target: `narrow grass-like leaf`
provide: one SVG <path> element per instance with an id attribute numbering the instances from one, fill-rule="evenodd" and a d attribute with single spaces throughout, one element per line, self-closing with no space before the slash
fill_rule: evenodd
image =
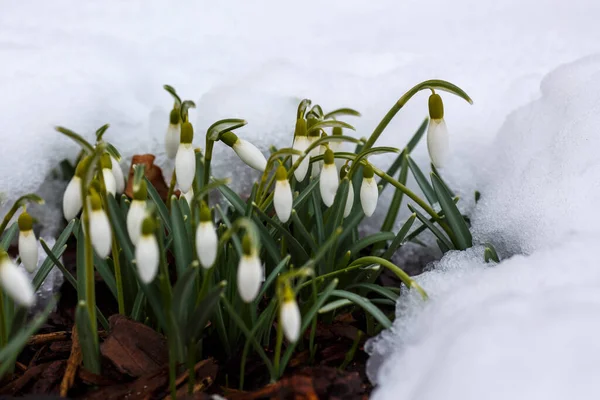
<path id="1" fill-rule="evenodd" d="M 393 227 L 399 211 L 404 196 L 404 192 L 396 188 L 387 213 L 381 228 L 380 230 L 384 232 L 391 231 Z M 406 155 L 405 155 L 402 162 L 398 180 L 402 185 L 406 185 L 406 182 L 408 174 L 408 163 Z"/>
<path id="2" fill-rule="evenodd" d="M 93 153 L 94 149 L 92 145 L 80 135 L 71 130 L 63 127 L 58 126 L 54 128 L 57 131 L 68 137 L 74 141 L 80 146 L 88 153 Z"/>
<path id="3" fill-rule="evenodd" d="M 439 178 L 439 180 L 448 192 L 451 195 L 449 196 L 453 198 L 456 196 L 454 192 L 452 190 L 445 182 L 442 177 L 442 176 L 438 171 L 434 164 L 430 162 L 430 166 L 433 173 L 434 174 Z"/>
<path id="4" fill-rule="evenodd" d="M 448 191 L 437 175 L 432 173 L 431 177 L 434 189 L 436 193 L 441 207 L 444 212 L 447 221 L 455 235 L 457 243 L 455 243 L 457 249 L 462 250 L 472 247 L 472 236 L 466 223 Z"/>
<path id="5" fill-rule="evenodd" d="M 408 143 L 406 147 L 408 153 L 410 154 L 414 149 L 419 142 L 426 131 L 428 125 L 429 119 L 425 118 L 415 133 L 411 138 Z"/>
<path id="6" fill-rule="evenodd" d="M 361 116 L 360 112 L 357 111 L 351 108 L 341 108 L 329 112 L 323 115 L 323 119 L 327 120 L 338 116 L 345 115 L 360 117 Z"/>
<path id="7" fill-rule="evenodd" d="M 302 192 L 294 199 L 293 204 L 293 209 L 297 209 L 301 207 L 306 200 L 308 200 L 310 195 L 315 192 L 315 188 L 319 183 L 319 179 L 315 179 L 310 182 Z"/>
<path id="8" fill-rule="evenodd" d="M 354 243 L 349 249 L 352 255 L 355 255 L 365 248 L 374 244 L 382 242 L 384 244 L 388 241 L 394 239 L 396 235 L 391 232 L 380 232 L 375 234 L 367 236 Z"/>
<path id="9" fill-rule="evenodd" d="M 56 305 L 56 300 L 52 299 L 46 306 L 42 313 L 38 315 L 23 329 L 15 335 L 13 335 L 11 339 L 4 347 L 0 349 L 0 358 L 3 362 L 0 363 L 0 378 L 15 365 L 11 362 L 7 362 L 7 360 L 15 360 L 18 355 L 26 345 L 30 337 L 46 322 L 49 315 Z"/>
<path id="10" fill-rule="evenodd" d="M 408 206 L 411 212 L 415 214 L 420 221 L 449 249 L 454 249 L 452 242 L 431 222 L 422 214 L 409 204 Z"/>
<path id="11" fill-rule="evenodd" d="M 220 120 L 212 124 L 207 130 L 207 135 L 208 139 L 214 141 L 218 140 L 220 136 L 224 133 L 240 128 L 247 124 L 246 120 L 240 119 L 230 118 Z"/>
<path id="12" fill-rule="evenodd" d="M 172 230 L 171 227 L 171 223 L 168 209 L 160 196 L 147 177 L 143 178 L 146 179 L 148 195 L 157 208 L 158 213 L 164 225 L 170 234 Z"/>
<path id="13" fill-rule="evenodd" d="M 346 129 L 355 130 L 355 128 L 351 125 L 342 121 L 336 120 L 323 120 L 318 122 L 317 122 L 311 126 L 308 130 L 308 134 L 311 134 L 310 133 L 326 127 L 340 127 Z"/>
<path id="14" fill-rule="evenodd" d="M 314 240 L 298 216 L 296 211 L 292 209 L 291 218 L 293 222 L 293 227 L 307 244 L 313 254 L 318 251 L 318 247 Z"/>
<path id="15" fill-rule="evenodd" d="M 226 285 L 226 281 L 223 281 L 218 284 L 210 291 L 206 295 L 195 308 L 188 317 L 186 333 L 187 332 L 190 340 L 194 340 L 199 339 L 202 331 L 206 325 L 209 319 L 214 312 L 219 303 L 219 300 L 223 292 Z"/>
<path id="16" fill-rule="evenodd" d="M 87 370 L 96 374 L 100 374 L 100 361 L 99 350 L 96 341 L 95 336 L 97 333 L 92 331 L 92 327 L 87 305 L 86 305 L 85 301 L 80 301 L 77 306 L 75 316 L 77 331 L 82 353 L 84 366 Z"/>
<path id="17" fill-rule="evenodd" d="M 67 226 L 63 231 L 56 241 L 52 249 L 52 254 L 59 260 L 66 248 L 66 244 L 74 228 L 78 222 L 78 220 L 74 219 Z M 32 282 L 33 287 L 35 291 L 39 290 L 39 289 L 54 265 L 51 259 L 47 258 L 42 264 L 38 270 Z"/>
<path id="18" fill-rule="evenodd" d="M 288 255 L 282 260 L 279 263 L 271 272 L 263 284 L 256 298 L 256 301 L 259 301 L 279 275 L 282 271 L 288 264 L 292 256 Z"/>
<path id="19" fill-rule="evenodd" d="M 232 190 L 227 186 L 220 186 L 218 189 L 234 208 L 236 211 L 242 215 L 245 213 L 246 205 L 238 195 Z"/>
<path id="20" fill-rule="evenodd" d="M 353 305 L 353 302 L 347 299 L 340 299 L 330 302 L 319 309 L 317 313 L 322 314 L 328 313 L 337 309 L 352 305 Z"/>
<path id="21" fill-rule="evenodd" d="M 352 301 L 355 304 L 361 307 L 368 313 L 374 317 L 385 329 L 389 329 L 392 325 L 392 323 L 387 316 L 368 299 L 351 292 L 344 290 L 335 290 L 330 294 L 335 297 L 338 297 Z"/>
<path id="22" fill-rule="evenodd" d="M 407 157 L 409 167 L 417 183 L 431 205 L 435 204 L 438 201 L 436 193 L 431 185 L 421 170 L 418 166 L 410 156 Z"/>
<path id="23" fill-rule="evenodd" d="M 309 255 L 303 247 L 298 241 L 280 222 L 276 221 L 268 216 L 254 203 L 254 209 L 257 215 L 263 220 L 276 229 L 277 232 L 286 238 L 288 244 L 299 254 L 305 259 L 303 260 L 307 260 L 311 257 Z"/>
<path id="24" fill-rule="evenodd" d="M 126 223 L 120 208 L 113 196 L 107 196 L 108 214 L 113 231 L 121 249 L 122 249 L 125 256 L 129 263 L 133 263 L 135 257 L 133 245 L 129 237 L 126 226 Z"/>
<path id="25" fill-rule="evenodd" d="M 112 270 L 105 259 L 102 259 L 95 254 L 94 255 L 94 264 L 96 269 L 111 292 L 116 300 L 118 297 L 116 287 L 116 282 L 115 277 Z"/>
<path id="26" fill-rule="evenodd" d="M 407 234 L 411 228 L 416 218 L 416 214 L 412 214 L 405 222 L 386 251 L 382 257 L 386 259 L 390 259 L 391 257 L 402 244 Z"/>
<path id="27" fill-rule="evenodd" d="M 18 227 L 17 223 L 13 223 L 8 229 L 6 229 L 2 237 L 2 240 L 0 241 L 0 245 L 2 249 L 8 249 L 14 238 L 18 232 Z"/>
<path id="28" fill-rule="evenodd" d="M 194 288 L 197 282 L 196 280 L 196 276 L 199 272 L 199 268 L 193 265 L 185 270 L 183 274 L 178 276 L 177 282 L 173 288 L 173 296 L 171 304 L 171 309 L 174 314 L 178 324 L 184 327 L 188 320 L 190 314 L 193 310 L 188 307 L 190 300 L 194 295 Z"/>
<path id="29" fill-rule="evenodd" d="M 398 299 L 399 295 L 388 288 L 376 284 L 370 283 L 357 283 L 348 286 L 345 290 L 348 290 L 356 288 L 364 290 L 366 294 L 370 292 L 374 292 L 392 301 L 396 301 Z"/>
<path id="30" fill-rule="evenodd" d="M 178 277 L 182 277 L 189 266 L 192 260 L 192 254 L 191 247 L 184 220 L 180 207 L 179 202 L 175 200 L 171 200 L 171 221 L 173 240 L 173 253 L 174 253 Z"/>

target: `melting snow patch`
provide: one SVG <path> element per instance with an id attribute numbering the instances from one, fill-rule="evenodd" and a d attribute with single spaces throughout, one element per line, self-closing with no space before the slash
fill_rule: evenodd
<path id="1" fill-rule="evenodd" d="M 531 399 L 598 398 L 600 394 L 600 340 L 600 271 L 596 249 L 600 239 L 600 218 L 594 211 L 600 201 L 600 140 L 597 129 L 600 123 L 600 59 L 598 55 L 558 68 L 542 82 L 542 98 L 511 114 L 487 153 L 496 155 L 483 166 L 478 182 L 483 182 L 482 197 L 473 214 L 473 229 L 477 239 L 494 243 L 507 258 L 498 265 L 484 264 L 481 246 L 462 252 L 451 252 L 417 279 L 432 297 L 425 305 L 411 294 L 399 302 L 394 327 L 369 343 L 369 375 L 378 384 L 374 399 Z"/>

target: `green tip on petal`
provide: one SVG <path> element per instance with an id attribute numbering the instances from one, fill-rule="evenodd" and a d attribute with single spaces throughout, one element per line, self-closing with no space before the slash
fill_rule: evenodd
<path id="1" fill-rule="evenodd" d="M 141 180 L 140 183 L 136 189 L 134 193 L 133 198 L 135 200 L 139 200 L 143 201 L 147 200 L 148 196 L 147 191 L 147 184 L 145 180 Z"/>
<path id="2" fill-rule="evenodd" d="M 18 220 L 18 226 L 20 231 L 23 232 L 32 230 L 33 224 L 33 219 L 28 213 L 24 211 L 19 217 Z"/>
<path id="3" fill-rule="evenodd" d="M 330 149 L 329 148 L 325 151 L 324 156 L 324 163 L 329 165 L 334 164 L 334 152 Z"/>
<path id="4" fill-rule="evenodd" d="M 238 137 L 232 132 L 226 132 L 221 135 L 220 140 L 224 143 L 230 147 L 233 147 L 238 140 Z"/>
<path id="5" fill-rule="evenodd" d="M 438 120 L 444 118 L 444 109 L 442 99 L 439 94 L 432 94 L 429 98 L 429 112 L 430 118 Z"/>
<path id="6" fill-rule="evenodd" d="M 142 227 L 142 235 L 153 235 L 156 230 L 156 224 L 153 217 L 152 216 L 148 216 L 143 220 Z"/>
<path id="7" fill-rule="evenodd" d="M 112 169 L 112 162 L 109 154 L 108 153 L 104 153 L 106 154 L 103 154 L 100 160 L 100 164 L 102 169 Z"/>
<path id="8" fill-rule="evenodd" d="M 92 158 L 91 156 L 86 156 L 79 162 L 76 168 L 75 175 L 78 177 L 83 179 L 84 175 Z"/>
<path id="9" fill-rule="evenodd" d="M 289 283 L 287 281 L 283 290 L 283 301 L 284 303 L 293 302 L 295 301 L 295 294 Z"/>
<path id="10" fill-rule="evenodd" d="M 340 136 L 343 135 L 343 129 L 341 127 L 335 126 L 337 127 L 333 127 L 332 131 L 332 135 Z"/>
<path id="11" fill-rule="evenodd" d="M 193 133 L 194 135 L 192 123 L 188 122 L 184 122 L 181 127 L 181 130 L 180 143 L 191 144 L 193 139 Z"/>
<path id="12" fill-rule="evenodd" d="M 276 180 L 279 181 L 283 181 L 287 180 L 288 174 L 287 176 L 287 171 L 283 165 L 281 165 L 277 168 L 276 173 Z"/>
<path id="13" fill-rule="evenodd" d="M 180 112 L 179 108 L 175 107 L 171 110 L 170 115 L 170 124 L 173 125 L 177 125 L 179 124 L 181 119 Z"/>
<path id="14" fill-rule="evenodd" d="M 92 189 L 89 195 L 90 203 L 92 210 L 96 211 L 102 209 L 102 205 L 100 197 L 97 191 Z"/>
<path id="15" fill-rule="evenodd" d="M 9 259 L 8 253 L 1 247 L 0 248 L 0 266 L 4 264 L 2 263 L 8 259 Z"/>
<path id="16" fill-rule="evenodd" d="M 374 174 L 374 170 L 373 167 L 369 164 L 367 164 L 363 169 L 363 178 L 369 179 L 373 178 Z"/>
<path id="17" fill-rule="evenodd" d="M 295 132 L 295 136 L 307 136 L 307 125 L 306 120 L 302 119 L 304 118 L 300 118 L 296 120 Z"/>
<path id="18" fill-rule="evenodd" d="M 249 234 L 245 234 L 242 241 L 242 246 L 243 254 L 246 255 L 251 255 L 252 253 L 252 241 Z"/>
<path id="19" fill-rule="evenodd" d="M 200 212 L 200 222 L 212 222 L 212 218 L 210 209 L 206 203 L 205 201 L 202 201 Z"/>

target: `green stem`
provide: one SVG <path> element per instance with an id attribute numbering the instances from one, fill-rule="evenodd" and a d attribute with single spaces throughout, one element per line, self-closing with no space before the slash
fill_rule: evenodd
<path id="1" fill-rule="evenodd" d="M 311 329 L 309 342 L 310 362 L 314 362 L 314 358 L 316 353 L 316 348 L 314 343 L 316 334 L 317 322 L 317 318 L 316 315 L 311 324 Z M 318 298 L 317 287 L 315 279 L 311 279 L 312 292 L 313 300 L 313 304 L 316 304 L 318 302 Z"/>
<path id="2" fill-rule="evenodd" d="M 204 156 L 205 163 L 204 168 L 203 184 L 204 186 L 208 185 L 210 178 L 210 169 L 212 158 L 212 153 L 214 145 L 214 141 L 209 139 L 207 134 L 206 141 L 206 148 Z M 208 191 L 204 197 L 204 198 L 208 205 Z"/>
<path id="3" fill-rule="evenodd" d="M 177 394 L 176 385 L 176 361 L 174 351 L 170 350 L 172 351 L 169 351 L 169 385 L 171 394 L 171 398 L 172 400 L 176 400 L 177 397 L 176 392 Z"/>
<path id="4" fill-rule="evenodd" d="M 118 302 L 118 306 L 119 314 L 125 315 L 125 304 L 123 288 L 123 284 L 119 253 L 119 248 L 116 239 L 114 231 L 113 230 L 112 241 L 112 253 L 115 272 L 115 276 Z"/>
<path id="5" fill-rule="evenodd" d="M 195 383 L 196 374 L 195 371 L 195 360 L 196 344 L 194 340 L 192 340 L 188 348 L 188 394 L 192 396 Z"/>
<path id="6" fill-rule="evenodd" d="M 91 331 L 97 333 L 97 324 L 96 313 L 94 268 L 93 259 L 93 249 L 91 241 L 89 214 L 89 210 L 85 203 L 82 216 L 82 222 L 84 231 L 85 261 L 85 276 L 86 282 L 85 286 L 86 290 L 85 292 L 86 304 L 88 307 L 88 312 L 90 316 Z M 97 346 L 98 344 L 98 335 L 94 333 L 94 339 Z"/>
<path id="7" fill-rule="evenodd" d="M 171 198 L 174 192 L 174 190 L 176 182 L 176 171 L 174 170 L 172 174 L 172 175 L 167 195 L 166 204 L 169 211 L 171 208 Z"/>

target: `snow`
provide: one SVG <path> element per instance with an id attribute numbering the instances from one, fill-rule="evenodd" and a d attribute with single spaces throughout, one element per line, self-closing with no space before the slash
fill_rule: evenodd
<path id="1" fill-rule="evenodd" d="M 387 356 L 380 372 L 369 371 L 380 384 L 375 398 L 437 399 L 502 398 L 552 398 L 596 395 L 598 283 L 593 251 L 600 235 L 595 207 L 598 201 L 598 134 L 598 60 L 594 56 L 546 75 L 560 65 L 600 52 L 598 20 L 600 3 L 594 0 L 417 1 L 306 0 L 300 4 L 272 0 L 240 1 L 181 1 L 176 4 L 152 0 L 74 2 L 59 0 L 51 2 L 20 1 L 4 6 L 0 17 L 0 107 L 2 111 L 0 167 L 0 191 L 7 198 L 4 207 L 21 194 L 41 189 L 52 212 L 37 217 L 50 227 L 59 221 L 60 184 L 48 174 L 63 158 L 75 159 L 78 147 L 52 130 L 54 125 L 64 125 L 92 139 L 95 129 L 107 122 L 112 125 L 104 137 L 118 147 L 125 157 L 121 167 L 126 168 L 132 155 L 152 151 L 168 177 L 173 165 L 164 158 L 163 141 L 172 101 L 161 85 L 172 84 L 184 98 L 195 100 L 198 107 L 190 114 L 196 130 L 194 145 L 204 147 L 204 130 L 218 118 L 241 117 L 250 122 L 238 134 L 266 150 L 268 145 L 290 145 L 298 100 L 308 96 L 328 110 L 348 106 L 358 109 L 364 116 L 347 120 L 357 127 L 356 136 L 368 136 L 393 103 L 414 84 L 430 78 L 446 79 L 464 88 L 475 101 L 473 106 L 448 94 L 443 95 L 454 157 L 443 175 L 462 197 L 461 207 L 472 208 L 473 230 L 477 241 L 492 241 L 506 260 L 494 269 L 482 264 L 481 248 L 446 256 L 433 270 L 419 278 L 433 299 L 420 307 L 414 299 L 400 304 L 394 330 L 383 334 L 373 351 Z M 389 126 L 378 144 L 403 146 L 425 116 L 427 93 L 416 96 Z M 215 148 L 215 176 L 232 176 L 236 190 L 245 191 L 255 174 L 222 145 Z M 427 161 L 425 146 L 420 145 L 413 156 L 421 164 Z M 482 190 L 482 201 L 474 208 L 473 190 Z M 374 162 L 383 168 L 391 160 L 379 156 Z M 369 222 L 378 227 L 381 213 Z M 391 197 L 389 191 L 381 196 L 382 204 Z"/>
<path id="2" fill-rule="evenodd" d="M 600 271 L 595 250 L 600 239 L 599 218 L 593 211 L 600 200 L 600 156 L 596 150 L 600 144 L 597 127 L 600 122 L 600 56 L 592 56 L 554 70 L 541 83 L 541 98 L 511 113 L 489 149 L 490 158 L 481 171 L 482 197 L 472 213 L 473 231 L 477 242 L 492 242 L 506 259 L 494 267 L 484 263 L 482 246 L 463 252 L 451 252 L 417 279 L 433 298 L 425 304 L 412 294 L 399 302 L 394 327 L 369 343 L 368 350 L 372 354 L 368 372 L 379 385 L 374 399 L 530 399 L 597 398 L 600 394 L 599 374 L 600 341 Z"/>

